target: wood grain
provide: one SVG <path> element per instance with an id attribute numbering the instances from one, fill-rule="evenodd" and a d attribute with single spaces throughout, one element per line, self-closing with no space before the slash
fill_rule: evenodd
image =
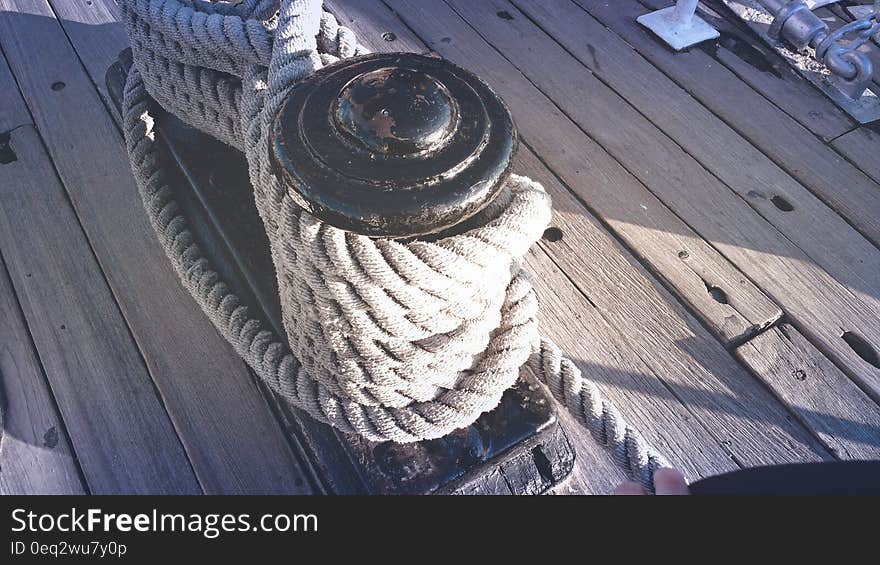
<path id="1" fill-rule="evenodd" d="M 0 84 L 9 92 L 2 92 L 4 103 L 0 105 L 0 133 L 4 134 L 13 130 L 23 125 L 33 125 L 33 121 L 31 116 L 26 107 L 22 102 L 13 75 L 5 58 L 0 52 Z M 14 157 L 14 154 L 9 157 Z"/>
<path id="2" fill-rule="evenodd" d="M 105 102 L 109 100 L 104 73 L 116 61 L 121 51 L 129 46 L 129 41 L 124 27 L 119 20 L 120 9 L 115 0 L 91 0 L 87 2 L 72 2 L 68 0 L 48 0 L 48 3 L 74 49 L 84 69 Z"/>
<path id="3" fill-rule="evenodd" d="M 85 492 L 77 463 L 69 442 L 64 424 L 56 407 L 32 343 L 5 267 L 0 263 L 0 331 L 0 412 L 3 416 L 0 422 L 0 494 L 81 494 Z M 0 165 L 0 177 L 4 165 Z"/>
<path id="4" fill-rule="evenodd" d="M 798 416 L 805 425 L 814 431 L 839 459 L 880 459 L 880 408 L 863 392 L 789 324 L 780 324 L 737 348 L 736 354 L 748 364 L 765 384 Z"/>
<path id="5" fill-rule="evenodd" d="M 803 235 L 791 239 L 810 253 L 804 242 L 814 235 L 802 225 L 803 218 L 828 217 L 804 191 L 803 186 L 840 214 L 868 239 L 880 244 L 880 217 L 871 211 L 880 209 L 880 186 L 726 68 L 702 48 L 674 54 L 658 47 L 656 39 L 635 21 L 638 16 L 664 4 L 663 0 L 641 0 L 646 7 L 633 0 L 622 0 L 611 9 L 602 3 L 575 0 L 602 23 L 574 12 L 571 17 L 553 19 L 559 20 L 550 32 L 588 66 L 591 59 L 581 49 L 572 49 L 578 42 L 571 28 L 588 26 L 592 45 L 606 65 L 604 69 L 594 71 L 621 93 L 637 80 L 646 85 L 647 93 L 637 95 L 628 90 L 626 98 L 641 110 L 657 125 L 753 205 L 765 217 L 790 237 L 794 229 Z M 748 198 L 749 190 L 765 191 L 763 187 L 785 198 L 796 208 L 791 212 L 778 211 L 769 199 Z M 514 0 L 522 5 L 539 6 L 543 12 L 558 4 L 571 12 L 571 1 L 559 0 L 540 5 L 533 0 Z M 840 219 L 835 217 L 827 226 L 839 226 Z M 813 87 L 810 83 L 798 75 L 800 83 Z M 638 55 L 627 48 L 629 43 L 638 51 Z M 662 77 L 652 64 L 668 76 Z M 812 251 L 818 261 L 823 256 Z M 718 119 L 730 126 L 723 128 Z"/>
<path id="6" fill-rule="evenodd" d="M 680 442 L 675 451 L 689 469 L 709 467 L 707 462 L 694 463 L 702 457 L 708 457 L 716 469 L 733 463 L 728 456 L 719 456 L 718 452 L 695 455 L 685 445 L 713 445 L 705 440 L 705 432 L 693 427 L 692 409 L 711 434 L 717 433 L 713 443 L 734 451 L 742 461 L 828 457 L 823 448 L 801 428 L 787 426 L 784 408 L 762 390 L 705 330 L 671 296 L 638 265 L 528 149 L 523 148 L 516 169 L 544 183 L 554 199 L 554 224 L 563 231 L 561 241 L 543 244 L 558 266 L 536 255 L 528 261 L 544 261 L 534 265 L 535 281 L 542 298 L 543 328 L 579 354 L 589 374 L 598 373 L 610 397 L 647 429 L 656 425 L 657 441 L 671 445 Z M 421 44 L 403 25 L 387 17 L 380 5 L 334 1 L 327 3 L 347 25 L 351 25 L 369 48 L 380 44 L 374 40 L 387 30 L 395 34 L 393 49 L 420 50 Z M 741 381 L 743 390 L 736 393 L 754 397 L 753 408 L 762 414 L 749 424 L 731 423 L 740 407 L 729 404 L 728 395 L 705 392 L 709 390 L 720 392 L 727 382 Z M 450 33 L 447 45 L 454 44 L 460 31 L 445 15 L 433 13 L 422 15 Z M 766 436 L 762 441 L 727 436 L 736 429 L 753 427 Z M 417 26 L 413 20 L 418 10 L 405 6 L 395 6 L 419 33 L 422 19 Z M 710 416 L 704 406 L 714 405 L 722 417 Z M 709 382 L 705 391 L 696 391 L 695 383 Z M 509 85 L 516 72 L 497 80 Z M 474 55 L 457 61 L 479 61 L 482 57 Z M 640 346 L 645 334 L 650 334 L 645 347 Z M 572 315 L 585 321 L 572 324 Z M 522 115 L 514 109 L 518 123 Z M 681 438 L 690 435 L 691 444 Z M 614 370 L 618 365 L 629 370 Z"/>
<path id="7" fill-rule="evenodd" d="M 4 263 L 0 260 L 0 336 L 0 437 L 0 494 L 80 494 L 86 491 L 62 420 L 36 353 Z M 12 135 L 17 128 L 31 126 L 31 117 L 24 105 L 12 102 L 12 96 L 0 97 L 0 134 L 0 179 L 5 168 L 17 160 L 16 146 L 12 142 Z M 15 85 L 11 72 L 4 58 L 0 54 L 0 85 Z M 0 239 L 0 254 L 5 250 Z"/>
<path id="8" fill-rule="evenodd" d="M 876 181 L 880 183 L 880 133 L 880 128 L 874 126 L 863 126 L 834 140 L 831 144 L 834 148 Z"/>
<path id="9" fill-rule="evenodd" d="M 41 141 L 33 126 L 21 126 L 12 132 L 10 143 L 18 159 L 0 167 L 0 245 L 43 366 L 55 396 L 90 491 L 103 494 L 146 493 L 183 494 L 201 492 L 189 462 L 110 291 L 43 148 Z M 8 90 L 2 90 L 5 104 Z"/>
<path id="10" fill-rule="evenodd" d="M 743 200 L 834 277 L 880 309 L 880 278 L 880 251 L 851 228 L 844 220 L 778 167 L 747 140 L 736 133 L 612 33 L 567 0 L 519 0 L 553 37 L 538 28 L 505 0 L 475 3 L 462 0 L 450 0 L 449 4 L 474 25 L 479 25 L 479 32 L 578 123 L 654 191 L 680 183 L 682 178 L 698 182 L 699 192 L 729 203 L 730 207 L 743 206 Z M 850 207 L 864 217 L 863 229 L 880 239 L 880 217 L 871 212 L 880 208 L 880 188 L 817 140 L 813 141 L 836 161 L 817 180 L 830 194 L 848 194 L 858 175 L 868 181 L 861 198 L 854 199 Z M 622 0 L 606 13 L 615 13 L 614 28 L 627 26 L 644 36 L 644 30 L 636 29 L 635 16 L 646 11 L 633 0 Z M 798 154 L 807 143 L 776 138 L 776 146 L 790 145 L 792 154 Z M 504 7 L 519 16 L 507 19 L 492 16 Z M 781 197 L 794 208 L 784 211 L 773 201 Z M 778 137 L 778 129 L 765 121 L 764 131 Z M 739 112 L 755 114 L 755 104 L 737 108 Z M 800 138 L 813 138 L 799 124 Z M 590 49 L 582 42 L 585 31 L 590 38 Z M 698 191 L 693 187 L 686 194 L 694 200 Z M 806 168 L 809 161 L 799 162 L 798 168 Z M 570 54 L 553 39 L 564 42 Z M 696 75 L 696 66 L 690 67 L 690 75 Z M 519 48 L 524 41 L 531 49 Z M 708 199 L 706 210 L 713 210 Z M 613 127 L 626 122 L 628 127 Z M 740 216 L 750 215 L 746 208 Z M 750 93 L 755 93 L 736 79 Z"/>
<path id="11" fill-rule="evenodd" d="M 526 265 L 534 275 L 533 282 L 541 304 L 540 317 L 542 333 L 557 343 L 589 379 L 593 380 L 605 396 L 615 404 L 629 423 L 642 432 L 648 442 L 663 453 L 672 464 L 692 480 L 736 469 L 737 465 L 723 449 L 720 440 L 713 436 L 692 412 L 665 384 L 664 378 L 643 361 L 622 335 L 614 331 L 600 313 L 545 253 L 538 251 L 529 255 Z M 577 429 L 580 424 L 566 422 L 566 429 Z M 582 435 L 581 442 L 595 445 L 595 441 Z"/>
<path id="12" fill-rule="evenodd" d="M 612 389 L 605 392 L 640 429 L 653 429 L 660 437 L 644 432 L 660 448 L 672 441 L 666 453 L 689 453 L 696 444 L 704 451 L 709 444 L 699 431 L 692 429 L 691 422 L 695 417 L 735 460 L 747 465 L 776 458 L 808 458 L 824 451 L 786 422 L 787 410 L 773 399 L 721 348 L 685 310 L 676 307 L 675 301 L 627 258 L 625 253 L 583 216 L 562 220 L 556 214 L 556 224 L 563 229 L 563 238 L 555 242 L 541 241 L 541 245 L 555 262 L 534 267 L 535 285 L 542 302 L 542 327 L 592 378 Z M 545 185 L 556 203 L 566 201 L 556 180 L 540 167 L 519 165 L 521 170 Z M 677 467 L 688 472 L 693 462 L 675 460 Z M 733 463 L 713 456 L 712 463 L 723 466 Z M 581 296 L 572 292 L 570 282 L 562 278 L 562 274 L 576 284 Z M 663 401 L 667 398 L 677 398 L 682 407 Z M 790 452 L 795 437 L 802 447 Z M 522 155 L 520 163 L 529 163 L 529 154 Z M 627 414 L 627 408 L 638 407 L 635 414 Z M 749 435 L 764 437 L 756 441 Z"/>
<path id="13" fill-rule="evenodd" d="M 50 6 L 43 0 L 0 0 L 0 41 L 79 218 L 178 431 L 201 484 L 209 493 L 295 493 L 310 492 L 304 473 L 268 403 L 244 365 L 180 285 L 144 214 L 121 138 L 93 84 L 103 84 L 103 76 L 89 76 L 83 68 L 101 72 L 99 63 L 81 64 Z M 76 16 L 94 8 L 93 4 L 67 2 L 66 29 L 78 28 L 70 36 L 93 45 L 119 40 L 119 24 Z M 96 48 L 91 52 L 82 44 L 83 53 L 104 52 Z M 60 89 L 51 88 L 55 83 L 64 83 Z"/>
<path id="14" fill-rule="evenodd" d="M 730 260 L 797 320 L 797 325 L 870 393 L 880 398 L 880 368 L 858 354 L 842 337 L 845 331 L 854 332 L 876 349 L 880 343 L 880 330 L 874 320 L 880 315 L 877 270 L 866 269 L 864 265 L 876 262 L 880 252 L 861 237 L 850 238 L 854 246 L 868 255 L 853 254 L 837 234 L 818 233 L 811 227 L 816 239 L 808 243 L 811 251 L 821 251 L 824 263 L 846 282 L 836 280 L 803 251 L 655 127 L 613 91 L 594 79 L 589 71 L 532 26 L 509 4 L 513 19 L 496 17 L 479 19 L 478 30 L 498 41 L 490 48 L 472 28 L 464 29 L 457 15 L 439 5 L 430 10 L 431 18 L 421 17 L 411 3 L 395 0 L 389 2 L 438 52 L 476 71 L 497 88 L 513 110 L 524 139 L 573 190 L 616 230 L 614 211 L 599 209 L 611 196 L 597 189 L 605 187 L 608 171 L 586 160 L 595 148 L 584 139 L 584 132 L 595 138 L 683 220 Z M 616 183 L 612 189 L 619 200 L 639 208 L 648 192 L 642 184 Z M 511 57 L 536 81 L 532 84 L 492 47 Z M 627 244 L 638 252 L 656 236 L 652 232 Z M 655 213 L 651 207 L 639 215 L 628 215 L 626 224 L 643 222 L 642 217 Z M 674 223 L 668 223 L 657 231 L 679 233 Z M 470 10 L 485 10 L 490 4 L 474 3 Z M 551 94 L 558 106 L 551 105 L 544 94 Z M 569 116 L 581 126 L 573 128 Z"/>

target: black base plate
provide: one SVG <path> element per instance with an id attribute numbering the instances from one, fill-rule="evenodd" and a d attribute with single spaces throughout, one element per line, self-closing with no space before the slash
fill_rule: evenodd
<path id="1" fill-rule="evenodd" d="M 370 442 L 354 435 L 344 434 L 314 420 L 278 398 L 278 407 L 284 412 L 316 475 L 317 486 L 330 493 L 414 494 L 437 493 L 534 494 L 544 492 L 570 474 L 575 456 L 556 418 L 555 410 L 544 388 L 526 374 L 515 387 L 506 392 L 500 405 L 470 426 L 439 439 L 408 444 Z M 244 154 L 192 128 L 157 108 L 157 133 L 169 155 L 169 173 L 176 200 L 189 219 L 189 227 L 202 250 L 219 274 L 251 309 L 269 322 L 280 336 L 284 336 L 275 273 L 264 228 L 254 204 Z M 131 55 L 123 51 L 119 61 L 107 71 L 107 85 L 118 110 Z"/>

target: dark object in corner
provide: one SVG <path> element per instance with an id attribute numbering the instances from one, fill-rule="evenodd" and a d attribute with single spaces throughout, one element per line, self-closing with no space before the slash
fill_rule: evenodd
<path id="1" fill-rule="evenodd" d="M 880 495 L 880 461 L 829 461 L 816 463 L 791 464 L 745 469 L 703 479 L 690 485 L 691 493 L 698 495 Z"/>

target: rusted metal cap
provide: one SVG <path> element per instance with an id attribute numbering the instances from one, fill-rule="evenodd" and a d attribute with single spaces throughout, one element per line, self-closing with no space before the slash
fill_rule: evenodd
<path id="1" fill-rule="evenodd" d="M 286 183 L 294 200 L 307 211 L 331 225 L 356 233 L 379 237 L 408 237 L 439 232 L 467 219 L 492 201 L 506 179 L 518 139 L 509 111 L 494 91 L 473 74 L 442 59 L 406 53 L 368 55 L 349 59 L 324 67 L 297 85 L 289 94 L 275 120 L 272 136 L 272 156 L 278 174 Z"/>

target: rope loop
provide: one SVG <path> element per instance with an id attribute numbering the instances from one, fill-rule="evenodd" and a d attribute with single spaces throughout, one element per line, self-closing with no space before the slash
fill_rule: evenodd
<path id="1" fill-rule="evenodd" d="M 654 471 L 664 461 L 553 342 L 539 336 L 537 318 L 538 302 L 522 262 L 527 251 L 541 236 L 551 217 L 550 199 L 540 184 L 513 174 L 492 204 L 469 220 L 465 229 L 428 240 L 373 239 L 342 231 L 316 219 L 297 206 L 273 171 L 266 148 L 273 119 L 292 86 L 326 63 L 366 52 L 353 35 L 315 0 L 246 0 L 237 4 L 202 0 L 120 0 L 134 55 L 123 101 L 123 127 L 132 168 L 151 222 L 180 279 L 221 333 L 273 391 L 319 420 L 374 441 L 410 442 L 440 437 L 469 424 L 494 407 L 527 364 L 600 443 L 609 447 L 624 470 L 650 488 Z M 205 259 L 166 181 L 167 158 L 155 143 L 152 105 L 155 101 L 195 127 L 245 152 L 256 205 L 266 229 L 276 272 L 286 337 L 277 336 L 238 299 Z"/>

